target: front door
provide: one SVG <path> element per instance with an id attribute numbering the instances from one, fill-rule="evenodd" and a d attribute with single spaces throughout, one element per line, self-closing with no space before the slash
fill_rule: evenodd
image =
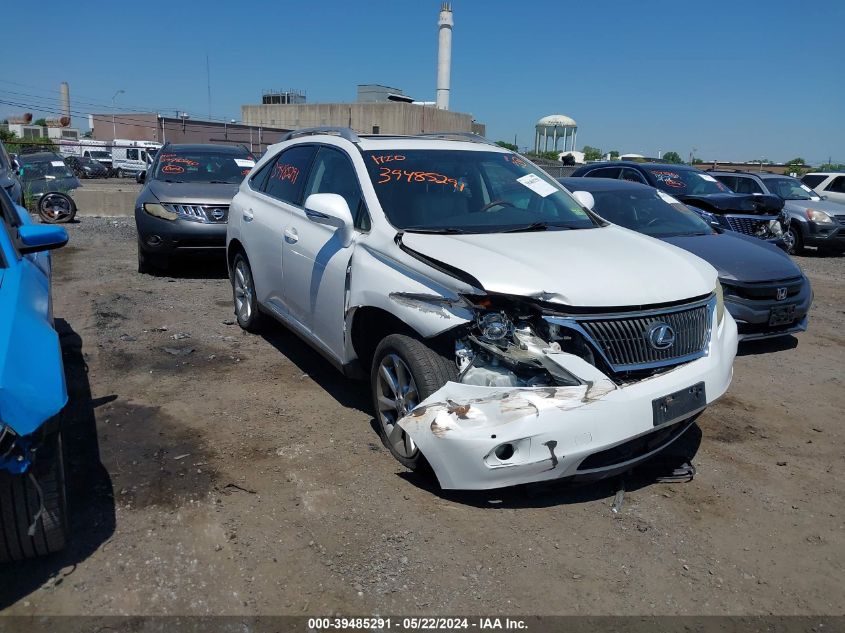
<path id="1" fill-rule="evenodd" d="M 343 355 L 344 337 L 344 310 L 346 274 L 354 244 L 345 248 L 341 245 L 335 228 L 310 220 L 304 208 L 296 208 L 290 216 L 290 223 L 285 228 L 283 263 L 285 274 L 285 302 L 293 317 L 302 323 L 317 341 L 330 353 L 340 359 Z M 309 175 L 302 198 L 304 205 L 309 195 L 317 193 L 333 193 L 341 195 L 346 201 L 358 226 L 365 211 L 360 185 L 352 162 L 343 151 L 323 145 L 318 151 Z"/>

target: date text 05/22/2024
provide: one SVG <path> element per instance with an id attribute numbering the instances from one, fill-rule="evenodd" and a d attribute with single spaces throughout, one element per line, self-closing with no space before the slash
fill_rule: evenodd
<path id="1" fill-rule="evenodd" d="M 472 618 L 464 617 L 405 617 L 401 618 L 381 617 L 328 618 L 308 618 L 307 631 L 336 630 L 386 630 L 409 631 L 432 630 L 450 631 L 467 630 L 524 630 L 528 628 L 525 621 L 519 618 L 497 617 L 476 617 Z"/>

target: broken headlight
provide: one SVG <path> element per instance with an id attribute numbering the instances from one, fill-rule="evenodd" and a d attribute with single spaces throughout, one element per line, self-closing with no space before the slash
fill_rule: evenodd
<path id="1" fill-rule="evenodd" d="M 560 352 L 560 345 L 551 345 L 536 335 L 525 318 L 514 319 L 502 311 L 480 313 L 474 325 L 465 338 L 456 342 L 456 359 L 460 372 L 459 382 L 490 387 L 533 387 L 538 386 L 577 385 L 581 382 L 548 357 L 548 353 Z"/>

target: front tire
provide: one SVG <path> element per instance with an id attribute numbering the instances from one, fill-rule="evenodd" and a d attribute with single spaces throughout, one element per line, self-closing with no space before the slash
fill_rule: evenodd
<path id="1" fill-rule="evenodd" d="M 72 198 L 66 194 L 59 192 L 49 192 L 41 196 L 37 203 L 37 209 L 42 222 L 50 224 L 68 223 L 73 220 L 77 211 L 77 208 Z"/>
<path id="2" fill-rule="evenodd" d="M 788 228 L 788 232 L 792 240 L 792 244 L 788 251 L 789 255 L 800 255 L 804 253 L 803 241 L 800 228 L 791 222 Z"/>
<path id="3" fill-rule="evenodd" d="M 142 249 L 140 237 L 139 236 L 137 249 L 138 261 L 138 273 L 147 275 L 156 276 L 166 273 L 169 268 L 169 261 L 163 257 L 157 257 L 146 252 Z"/>
<path id="4" fill-rule="evenodd" d="M 46 438 L 44 444 L 38 448 L 36 462 L 29 468 L 41 489 L 42 500 L 29 474 L 15 475 L 5 472 L 0 472 L 0 562 L 13 562 L 61 551 L 66 545 L 68 528 L 64 465 L 61 436 L 58 430 Z M 29 535 L 30 526 L 34 526 L 33 535 Z M 43 500 L 43 510 L 37 515 L 42 506 Z"/>
<path id="5" fill-rule="evenodd" d="M 418 470 L 428 465 L 424 457 L 410 437 L 396 423 L 421 402 L 451 380 L 457 380 L 457 369 L 456 364 L 414 337 L 398 334 L 393 334 L 384 338 L 378 346 L 374 355 L 371 373 L 371 386 L 374 410 L 381 440 L 398 461 L 411 470 Z"/>
<path id="6" fill-rule="evenodd" d="M 254 280 L 249 262 L 244 253 L 236 253 L 232 265 L 232 275 L 231 279 L 233 292 L 234 312 L 239 325 L 243 329 L 252 333 L 260 332 L 264 324 L 263 315 L 260 311 L 255 290 Z"/>

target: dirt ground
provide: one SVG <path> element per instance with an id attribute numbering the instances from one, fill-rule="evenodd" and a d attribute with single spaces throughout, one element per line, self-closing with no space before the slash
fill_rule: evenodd
<path id="1" fill-rule="evenodd" d="M 691 454 L 699 473 L 691 483 L 655 484 L 656 467 L 631 475 L 620 513 L 611 513 L 616 481 L 587 486 L 544 485 L 473 494 L 445 493 L 401 467 L 378 442 L 365 384 L 347 380 L 281 326 L 262 336 L 245 335 L 233 321 L 231 290 L 222 262 L 207 262 L 159 279 L 136 274 L 134 221 L 85 218 L 69 227 L 72 242 L 53 259 L 55 312 L 63 346 L 71 400 L 65 420 L 73 539 L 64 554 L 0 569 L 0 606 L 6 614 L 682 614 L 842 614 L 845 603 L 845 512 L 843 508 L 845 257 L 798 257 L 816 290 L 809 331 L 783 343 L 741 347 L 729 394 L 705 412 L 675 452 Z"/>

